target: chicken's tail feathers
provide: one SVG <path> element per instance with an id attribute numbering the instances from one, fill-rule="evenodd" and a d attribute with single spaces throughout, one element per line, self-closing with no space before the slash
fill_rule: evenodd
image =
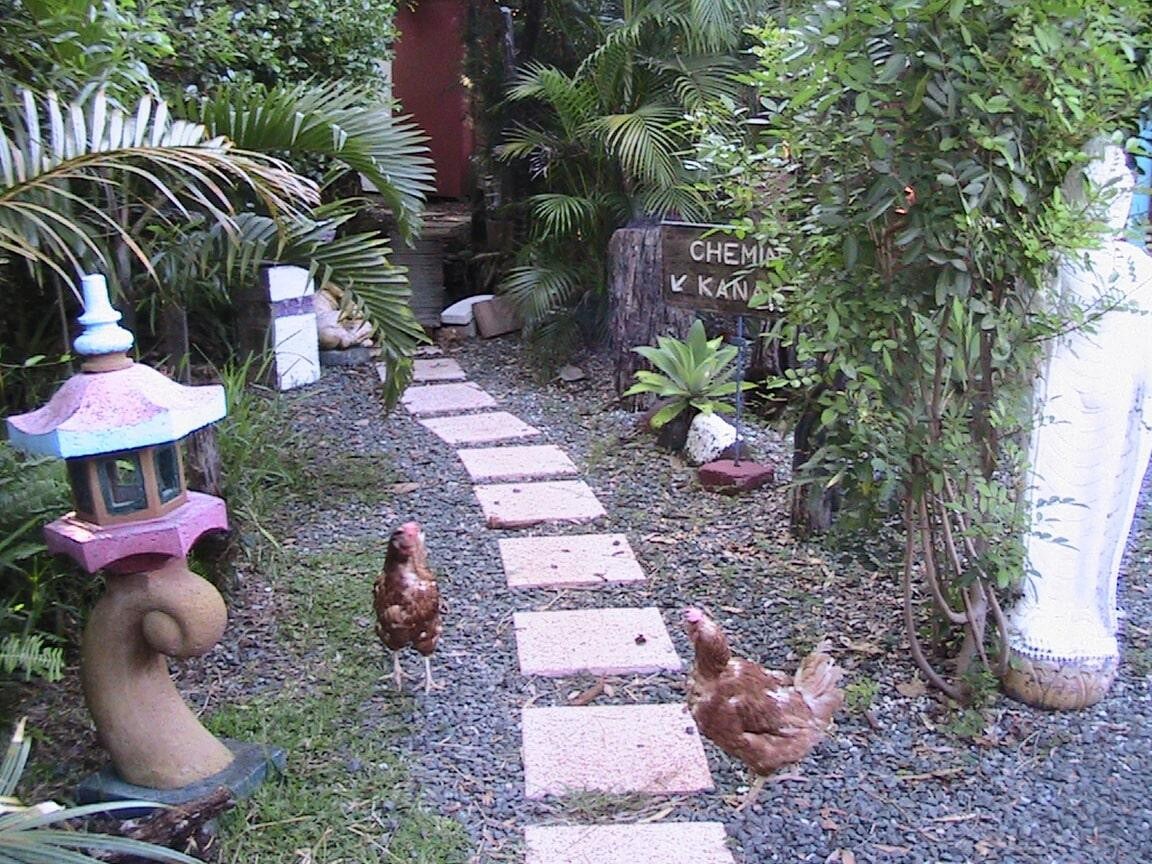
<path id="1" fill-rule="evenodd" d="M 844 671 L 836 665 L 832 657 L 823 653 L 812 653 L 803 659 L 794 677 L 793 685 L 802 695 L 811 712 L 825 726 L 843 703 L 843 692 L 838 686 Z"/>

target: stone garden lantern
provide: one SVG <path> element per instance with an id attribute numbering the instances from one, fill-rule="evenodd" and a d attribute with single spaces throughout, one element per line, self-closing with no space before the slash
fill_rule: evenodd
<path id="1" fill-rule="evenodd" d="M 90 573 L 106 573 L 106 592 L 93 609 L 83 637 L 81 673 L 85 699 L 114 770 L 83 781 L 80 799 L 141 798 L 171 802 L 188 800 L 222 785 L 241 796 L 261 781 L 268 764 L 262 747 L 219 741 L 201 725 L 180 696 L 169 675 L 166 658 L 206 654 L 223 635 L 227 608 L 215 587 L 188 569 L 187 554 L 203 532 L 228 528 L 225 501 L 186 488 L 179 443 L 185 436 L 222 418 L 227 410 L 222 386 L 183 386 L 127 357 L 134 336 L 117 324 L 121 316 L 111 307 L 103 275 L 87 275 L 82 280 L 85 311 L 78 321 L 85 328 L 73 346 L 82 359 L 82 371 L 69 379 L 43 408 L 7 419 L 10 444 L 24 451 L 66 459 L 75 510 L 44 528 L 49 550 L 69 556 Z"/>

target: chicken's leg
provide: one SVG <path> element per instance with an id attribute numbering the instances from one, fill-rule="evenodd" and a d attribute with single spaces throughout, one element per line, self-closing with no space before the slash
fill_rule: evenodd
<path id="1" fill-rule="evenodd" d="M 766 782 L 768 778 L 764 775 L 756 775 L 748 791 L 741 802 L 736 808 L 736 812 L 740 812 L 754 803 Z"/>
<path id="2" fill-rule="evenodd" d="M 402 693 L 403 689 L 403 682 L 404 676 L 399 659 L 399 656 L 397 652 L 393 652 L 394 668 L 393 673 L 397 691 Z"/>
<path id="3" fill-rule="evenodd" d="M 425 669 L 425 694 L 430 693 L 433 688 L 434 684 L 432 675 L 430 657 L 425 655 L 424 659 Z"/>

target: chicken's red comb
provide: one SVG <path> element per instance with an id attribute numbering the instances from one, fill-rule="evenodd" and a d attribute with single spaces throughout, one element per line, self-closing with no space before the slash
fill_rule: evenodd
<path id="1" fill-rule="evenodd" d="M 685 621 L 692 623 L 700 623 L 706 616 L 701 610 L 695 607 L 689 607 L 684 610 L 683 615 Z"/>

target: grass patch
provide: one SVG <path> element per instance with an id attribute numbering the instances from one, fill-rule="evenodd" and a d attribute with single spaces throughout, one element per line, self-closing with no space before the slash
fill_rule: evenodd
<path id="1" fill-rule="evenodd" d="M 220 709 L 206 723 L 216 734 L 279 746 L 287 752 L 288 766 L 283 777 L 269 781 L 222 821 L 224 861 L 242 864 L 306 861 L 316 864 L 362 864 L 366 862 L 404 862 L 410 864 L 462 864 L 468 859 L 469 839 L 460 824 L 428 812 L 416 802 L 405 772 L 389 743 L 404 726 L 395 698 L 373 699 L 383 675 L 382 651 L 371 629 L 370 587 L 379 563 L 361 549 L 332 550 L 310 555 L 281 556 L 278 571 L 272 579 L 282 601 L 281 636 L 288 654 L 295 658 L 284 687 Z"/>

